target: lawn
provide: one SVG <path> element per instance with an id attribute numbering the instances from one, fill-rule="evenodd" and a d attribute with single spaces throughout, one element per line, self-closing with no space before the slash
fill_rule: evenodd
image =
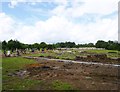
<path id="1" fill-rule="evenodd" d="M 73 90 L 73 88 L 70 84 L 56 80 L 52 82 L 52 86 L 54 90 Z"/>
<path id="2" fill-rule="evenodd" d="M 120 57 L 120 52 L 115 50 L 87 50 L 88 53 L 92 53 L 101 54 L 107 54 L 108 57 L 112 58 L 116 58 Z"/>
<path id="3" fill-rule="evenodd" d="M 35 60 L 22 58 L 23 57 L 7 57 L 2 59 L 2 85 L 3 90 L 27 90 L 38 87 L 38 85 L 41 86 L 43 86 L 46 88 L 44 85 L 45 85 L 47 84 L 43 81 L 45 80 L 38 80 L 31 77 L 19 78 L 21 77 L 13 76 L 8 76 L 9 73 L 14 73 L 18 70 L 20 70 L 26 68 L 26 65 L 31 64 L 38 63 Z M 73 50 L 70 52 L 64 51 L 63 53 L 62 51 L 56 52 L 52 51 L 48 52 L 50 51 L 44 53 L 40 53 L 40 52 L 35 54 L 31 53 L 33 54 L 29 54 L 26 56 L 39 56 L 48 57 L 50 56 L 54 58 L 63 59 L 69 59 L 74 60 L 76 56 L 84 56 L 88 54 L 93 53 L 99 54 L 102 53 L 107 54 L 107 56 L 112 58 L 114 57 L 118 57 L 120 56 L 120 52 L 112 50 L 85 50 L 84 49 L 85 53 L 80 53 L 80 49 L 79 51 L 77 50 Z M 59 81 L 54 80 L 54 81 L 51 82 L 47 87 L 48 89 L 50 86 L 51 90 L 70 90 L 74 88 L 70 85 L 70 84 Z M 1 64 L 1 60 L 0 62 Z"/>
<path id="4" fill-rule="evenodd" d="M 64 52 L 60 51 L 56 53 L 57 52 L 52 51 L 48 52 L 50 51 L 43 53 L 31 54 L 27 56 L 38 56 L 47 57 L 51 56 L 51 58 L 63 59 L 67 59 L 68 61 L 68 59 L 73 60 L 77 57 L 75 56 L 87 56 L 89 54 L 105 54 L 109 57 L 112 58 L 116 58 L 120 57 L 120 52 L 115 50 L 89 50 L 85 49 L 87 50 L 71 50 L 71 52 L 67 52 L 67 51 Z M 81 52 L 86 52 L 84 53 L 79 53 Z"/>
<path id="5" fill-rule="evenodd" d="M 17 70 L 22 69 L 26 66 L 24 65 L 35 63 L 35 62 L 36 61 L 32 60 L 25 59 L 21 57 L 12 57 L 8 58 L 3 58 L 2 63 L 3 70 L 2 71 L 2 77 L 3 85 L 2 83 L 3 88 L 1 89 L 6 90 L 27 90 L 33 86 L 36 85 L 42 81 L 34 80 L 33 80 L 29 78 L 25 78 L 23 79 L 16 76 L 8 76 L 9 73 L 13 73 Z"/>
<path id="6" fill-rule="evenodd" d="M 47 88 L 52 88 L 49 90 L 71 90 L 72 88 L 72 86 L 70 84 L 59 81 L 55 81 L 53 80 L 46 88 L 45 84 L 46 86 L 46 82 L 43 81 L 45 80 L 39 80 L 32 78 L 34 77 L 29 77 L 21 78 L 17 76 L 8 76 L 9 73 L 14 73 L 18 70 L 24 69 L 27 66 L 25 65 L 32 64 L 36 63 L 35 60 L 27 59 L 20 57 L 6 57 L 8 58 L 3 58 L 2 63 L 2 68 L 3 66 L 2 73 L 2 90 L 29 90 L 34 89 L 32 90 L 39 89 L 37 88 L 41 86 L 44 88 L 42 89 Z"/>

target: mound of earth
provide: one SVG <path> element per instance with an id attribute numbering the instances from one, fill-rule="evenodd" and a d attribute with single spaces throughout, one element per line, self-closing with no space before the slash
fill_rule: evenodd
<path id="1" fill-rule="evenodd" d="M 83 64 L 78 64 L 70 62 L 64 62 L 45 60 L 37 60 L 38 63 L 34 64 L 32 64 L 25 66 L 25 69 L 28 76 L 26 76 L 36 80 L 40 80 L 44 81 L 47 86 L 39 85 L 33 88 L 33 89 L 42 90 L 49 89 L 50 91 L 49 85 L 52 81 L 57 80 L 68 83 L 75 89 L 82 90 L 118 90 L 118 85 L 119 87 L 120 83 L 118 80 L 118 67 L 108 66 L 92 65 L 94 64 L 89 65 Z M 24 77 L 27 74 L 23 74 Z"/>

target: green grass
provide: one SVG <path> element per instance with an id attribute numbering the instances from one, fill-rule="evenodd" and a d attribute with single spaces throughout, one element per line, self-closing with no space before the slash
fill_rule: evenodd
<path id="1" fill-rule="evenodd" d="M 34 54 L 30 54 L 27 56 L 34 56 L 32 57 L 36 56 L 34 57 L 41 56 L 46 57 L 50 56 L 58 59 L 69 59 L 73 60 L 75 57 L 75 55 L 73 54 L 71 54 L 67 52 L 63 53 L 60 55 L 57 54 L 59 53 L 51 52 L 48 52 L 44 53 Z"/>
<path id="2" fill-rule="evenodd" d="M 120 57 L 120 52 L 115 50 L 85 50 L 89 53 L 93 53 L 100 54 L 107 54 L 108 57 L 113 58 Z"/>
<path id="3" fill-rule="evenodd" d="M 29 77 L 23 78 L 22 78 L 15 76 L 8 76 L 8 73 L 13 73 L 17 70 L 25 68 L 26 65 L 29 64 L 35 63 L 35 61 L 30 59 L 26 59 L 21 57 L 12 57 L 8 58 L 3 58 L 2 64 L 3 70 L 2 69 L 3 73 L 3 79 L 2 77 L 3 83 L 3 88 L 1 89 L 6 90 L 28 90 L 34 88 L 35 88 L 39 85 L 41 85 L 43 81 L 41 80 L 35 80 Z M 59 81 L 53 81 L 50 86 L 52 90 L 71 90 L 73 89 L 71 85 L 70 84 Z"/>
<path id="4" fill-rule="evenodd" d="M 27 64 L 37 63 L 33 60 L 27 59 L 20 57 L 11 57 L 7 58 L 3 58 L 2 60 L 3 74 L 5 70 L 10 71 L 8 72 L 12 72 L 16 70 L 16 69 L 20 69 L 24 67 L 25 67 L 26 63 Z"/>
<path id="5" fill-rule="evenodd" d="M 56 80 L 57 81 L 53 81 L 52 86 L 54 90 L 73 90 L 73 88 L 70 84 Z"/>
<path id="6" fill-rule="evenodd" d="M 113 52 L 117 52 L 115 53 L 119 52 L 115 50 L 87 50 L 85 51 L 89 52 L 93 53 L 91 52 L 96 53 L 104 53 Z"/>
<path id="7" fill-rule="evenodd" d="M 38 80 L 26 79 L 22 79 L 15 77 L 13 77 L 11 82 L 11 79 L 9 82 L 5 83 L 3 83 L 3 90 L 28 90 L 33 88 L 31 87 L 35 87 L 34 86 L 39 84 L 40 83 L 42 82 L 40 80 L 36 81 Z"/>
<path id="8" fill-rule="evenodd" d="M 32 86 L 36 85 L 42 81 L 37 80 L 33 80 L 29 78 L 25 79 L 26 78 L 22 79 L 24 78 L 20 78 L 16 76 L 12 77 L 7 75 L 9 74 L 7 73 L 13 73 L 17 70 L 25 68 L 26 65 L 29 64 L 36 63 L 34 62 L 36 61 L 27 59 L 20 57 L 12 57 L 8 58 L 3 58 L 2 63 L 2 69 L 3 67 L 2 72 L 3 87 L 3 90 L 26 90 L 30 88 L 32 88 Z"/>
<path id="9" fill-rule="evenodd" d="M 61 59 L 65 59 L 69 60 L 68 59 L 73 60 L 77 57 L 75 56 L 87 56 L 89 54 L 94 54 L 92 53 L 97 54 L 107 54 L 108 57 L 112 58 L 116 58 L 120 57 L 120 52 L 119 52 L 115 50 L 83 50 L 87 52 L 88 53 L 80 53 L 80 52 L 76 50 L 72 50 L 72 53 L 67 52 L 63 52 L 63 53 L 60 51 L 59 53 L 51 52 L 42 53 L 36 54 L 32 54 L 28 56 L 41 56 L 45 57 L 50 56 L 54 58 Z M 62 54 L 58 54 L 61 53 L 62 53 Z"/>

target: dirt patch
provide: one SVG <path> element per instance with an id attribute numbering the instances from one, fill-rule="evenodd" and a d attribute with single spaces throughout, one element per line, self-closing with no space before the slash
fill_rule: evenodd
<path id="1" fill-rule="evenodd" d="M 85 56 L 87 57 L 77 56 L 76 56 L 75 60 L 85 61 L 90 62 L 95 62 L 106 63 L 115 64 L 119 64 L 120 58 L 113 58 L 115 59 L 111 58 L 108 58 L 106 54 L 93 54 L 89 55 Z"/>
<path id="2" fill-rule="evenodd" d="M 36 64 L 31 64 L 25 66 L 28 68 L 35 68 L 45 66 L 43 64 L 35 63 Z"/>
<path id="3" fill-rule="evenodd" d="M 28 72 L 28 71 L 24 69 L 25 70 L 21 69 L 23 70 L 16 70 L 16 72 L 12 73 L 8 73 L 8 77 L 9 76 L 13 77 L 16 76 L 20 78 L 25 78 L 29 76 L 30 72 Z"/>
<path id="4" fill-rule="evenodd" d="M 73 86 L 74 89 L 85 90 L 117 90 L 120 83 L 118 80 L 118 68 L 116 67 L 108 66 L 92 65 L 94 64 L 89 65 L 83 64 L 77 64 L 70 62 L 64 62 L 44 60 L 38 60 L 39 63 L 37 64 L 30 64 L 26 69 L 29 73 L 29 77 L 30 77 L 36 80 L 42 80 L 46 82 L 46 85 L 48 85 L 48 89 L 50 89 L 49 86 L 50 83 L 55 80 L 59 80 L 63 82 L 66 82 Z M 44 87 L 40 85 L 40 86 L 35 87 L 34 89 L 39 89 L 43 90 L 47 87 Z"/>
<path id="5" fill-rule="evenodd" d="M 49 89 L 47 90 L 52 90 L 51 83 L 56 80 L 58 80 L 62 82 L 65 82 L 71 85 L 72 85 L 73 89 L 84 90 L 117 90 L 120 83 L 118 80 L 118 67 L 108 66 L 89 64 L 90 65 L 84 64 L 79 64 L 71 62 L 61 62 L 60 60 L 56 61 L 52 60 L 38 59 L 34 58 L 36 59 L 38 63 L 34 64 L 30 64 L 26 66 L 25 65 L 25 69 L 20 71 L 16 71 L 16 72 L 14 76 L 17 76 L 22 75 L 24 79 L 24 76 L 28 77 L 35 80 L 42 80 L 43 82 L 43 84 L 38 85 L 32 88 L 32 89 L 39 90 L 44 90 Z"/>

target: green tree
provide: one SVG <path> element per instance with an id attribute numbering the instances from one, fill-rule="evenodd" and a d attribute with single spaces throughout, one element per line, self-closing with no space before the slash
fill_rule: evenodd
<path id="1" fill-rule="evenodd" d="M 18 42 L 20 41 L 14 40 L 9 40 L 7 46 L 9 50 L 22 49 L 22 43 Z"/>
<path id="2" fill-rule="evenodd" d="M 47 47 L 47 49 L 51 50 L 55 49 L 55 45 L 53 44 L 48 44 Z"/>
<path id="3" fill-rule="evenodd" d="M 48 45 L 44 42 L 41 42 L 40 44 L 40 48 L 46 48 L 47 46 Z"/>
<path id="4" fill-rule="evenodd" d="M 7 42 L 4 40 L 2 43 L 2 49 L 5 50 L 7 49 Z"/>
<path id="5" fill-rule="evenodd" d="M 96 44 L 95 43 L 96 48 L 105 48 L 106 49 L 108 45 L 108 43 L 102 40 L 98 40 Z"/>
<path id="6" fill-rule="evenodd" d="M 2 50 L 2 42 L 0 40 L 0 50 Z"/>
<path id="7" fill-rule="evenodd" d="M 94 47 L 94 44 L 93 43 L 89 43 L 88 42 L 87 47 Z"/>
<path id="8" fill-rule="evenodd" d="M 40 49 L 40 45 L 38 43 L 34 43 L 33 46 L 33 48 L 35 48 L 39 50 Z"/>

